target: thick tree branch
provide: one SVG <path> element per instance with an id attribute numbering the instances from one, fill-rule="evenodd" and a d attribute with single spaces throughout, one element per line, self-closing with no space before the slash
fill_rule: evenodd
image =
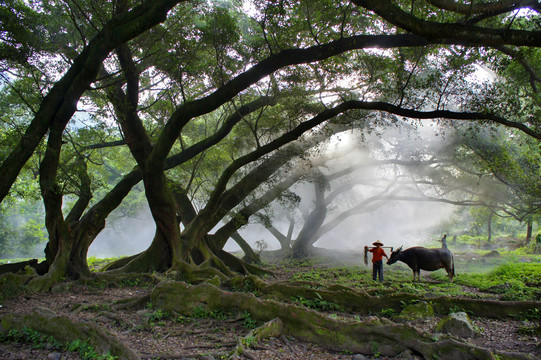
<path id="1" fill-rule="evenodd" d="M 226 136 L 235 124 L 242 119 L 242 117 L 248 115 L 264 106 L 275 104 L 275 99 L 270 97 L 262 97 L 237 109 L 237 111 L 230 116 L 216 133 L 186 149 L 180 153 L 172 156 L 166 160 L 166 170 L 182 164 L 213 145 L 217 143 Z M 106 218 L 112 211 L 118 207 L 124 198 L 131 190 L 136 185 L 142 180 L 142 174 L 138 166 L 127 174 L 106 194 L 104 198 L 91 207 L 81 220 L 81 223 L 90 223 L 94 224 L 93 229 L 103 228 Z"/>
<path id="2" fill-rule="evenodd" d="M 362 35 L 344 38 L 325 44 L 302 49 L 290 49 L 271 56 L 257 64 L 245 72 L 237 76 L 208 96 L 197 100 L 185 103 L 177 109 L 165 126 L 155 146 L 150 162 L 157 167 L 163 167 L 163 162 L 176 140 L 181 130 L 192 118 L 211 112 L 231 99 L 240 92 L 246 89 L 265 77 L 282 68 L 293 65 L 315 62 L 326 59 L 350 50 L 368 48 L 393 48 L 405 46 L 424 46 L 435 43 L 411 34 L 402 34 L 400 35 Z"/>
<path id="3" fill-rule="evenodd" d="M 471 1 L 467 3 L 459 2 L 452 0 L 427 0 L 427 2 L 438 8 L 466 15 L 475 14 L 479 14 L 496 13 L 500 14 L 503 12 L 511 11 L 518 8 L 529 8 L 538 10 L 541 9 L 541 5 L 538 0 L 526 0 L 522 1 L 512 0 L 495 1 L 483 3 L 475 3 Z"/>
<path id="4" fill-rule="evenodd" d="M 486 120 L 503 125 L 508 127 L 515 128 L 537 139 L 541 139 L 541 131 L 529 127 L 521 123 L 510 121 L 494 114 L 475 112 L 457 112 L 445 110 L 425 111 L 419 111 L 411 109 L 405 109 L 388 103 L 380 102 L 367 102 L 359 101 L 357 107 L 359 109 L 384 111 L 390 113 L 401 116 L 418 119 L 432 119 L 443 118 L 453 120 L 476 121 L 481 121 Z"/>
<path id="5" fill-rule="evenodd" d="M 492 47 L 506 45 L 537 47 L 541 47 L 541 31 L 529 31 L 506 29 L 486 28 L 456 23 L 442 23 L 420 19 L 404 11 L 389 0 L 351 0 L 357 5 L 372 11 L 387 21 L 400 28 L 424 38 L 430 41 L 435 41 L 439 43 L 451 43 L 472 46 L 488 46 Z"/>
<path id="6" fill-rule="evenodd" d="M 81 149 L 82 151 L 87 150 L 93 150 L 107 148 L 121 146 L 127 145 L 127 141 L 124 139 L 120 140 L 118 140 L 106 142 L 98 143 L 82 147 Z"/>
<path id="7" fill-rule="evenodd" d="M 232 216 L 230 221 L 215 232 L 216 240 L 221 247 L 223 247 L 228 238 L 236 231 L 248 223 L 250 217 L 257 212 L 269 204 L 299 180 L 306 172 L 300 167 L 296 167 L 292 173 L 288 174 L 287 178 L 273 187 Z M 286 237 L 277 231 L 276 235 L 273 230 L 269 229 L 278 239 L 280 235 L 284 238 L 279 238 L 283 241 Z"/>

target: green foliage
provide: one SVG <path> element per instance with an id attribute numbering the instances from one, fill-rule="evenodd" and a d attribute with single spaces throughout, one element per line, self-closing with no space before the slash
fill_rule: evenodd
<path id="1" fill-rule="evenodd" d="M 206 307 L 202 306 L 199 306 L 194 308 L 192 313 L 190 316 L 194 318 L 198 318 L 203 319 L 210 318 L 218 320 L 226 320 L 229 316 L 228 314 L 224 312 L 219 310 L 209 311 Z"/>
<path id="2" fill-rule="evenodd" d="M 367 279 L 366 277 L 367 273 L 366 269 L 353 266 L 354 267 L 328 267 L 314 266 L 318 263 L 314 261 L 306 260 L 303 262 L 299 262 L 290 266 L 302 267 L 306 267 L 307 271 L 302 271 L 297 273 L 292 276 L 292 280 L 297 280 L 308 281 L 316 283 L 327 283 L 358 286 L 358 284 Z"/>
<path id="3" fill-rule="evenodd" d="M 313 299 L 307 299 L 300 296 L 294 297 L 291 299 L 295 301 L 306 307 L 317 310 L 326 311 L 339 311 L 340 307 L 339 305 L 328 301 L 323 299 L 318 293 L 316 293 L 317 297 Z"/>
<path id="4" fill-rule="evenodd" d="M 91 256 L 87 258 L 87 262 L 88 266 L 91 271 L 98 271 L 108 264 L 117 260 L 121 258 L 119 257 L 103 258 L 99 258 L 92 256 Z"/>
<path id="5" fill-rule="evenodd" d="M 255 336 L 249 336 L 241 339 L 242 344 L 245 348 L 249 348 L 250 347 L 257 342 L 257 340 Z"/>
<path id="6" fill-rule="evenodd" d="M 255 329 L 257 326 L 257 322 L 256 320 L 252 318 L 252 316 L 249 312 L 245 311 L 242 315 L 243 319 L 243 327 L 247 329 Z"/>
<path id="7" fill-rule="evenodd" d="M 51 336 L 47 336 L 25 326 L 22 330 L 15 329 L 11 329 L 8 333 L 0 335 L 0 342 L 13 343 L 30 343 L 32 347 L 40 349 L 50 347 L 60 348 L 62 346 Z"/>
<path id="8" fill-rule="evenodd" d="M 88 360 L 115 360 L 119 358 L 117 356 L 113 356 L 109 354 L 102 355 L 97 352 L 92 346 L 88 344 L 88 342 L 77 339 L 67 344 L 65 347 L 66 350 L 69 351 L 77 352 L 83 359 Z"/>
<path id="9" fill-rule="evenodd" d="M 151 325 L 156 325 L 154 324 L 160 325 L 164 325 L 166 320 L 171 318 L 171 314 L 167 311 L 160 309 L 156 309 L 156 310 L 149 314 L 148 315 L 148 320 Z"/>
<path id="10" fill-rule="evenodd" d="M 541 309 L 537 308 L 531 308 L 533 309 L 529 309 L 527 312 L 523 314 L 523 318 L 530 320 L 541 320 Z"/>
<path id="11" fill-rule="evenodd" d="M 397 313 L 395 309 L 389 308 L 390 309 L 385 309 L 381 310 L 380 314 L 385 317 L 390 317 L 388 318 L 395 316 Z"/>
<path id="12" fill-rule="evenodd" d="M 23 63 L 36 51 L 40 51 L 43 45 L 42 40 L 45 34 L 44 28 L 41 24 L 47 23 L 44 14 L 39 13 L 22 1 L 18 0 L 3 0 L 0 4 L 0 26 L 2 29 L 2 41 L 0 44 L 0 60 L 6 60 Z"/>
<path id="13" fill-rule="evenodd" d="M 30 200 L 26 201 L 12 198 L 7 201 L 0 203 L 0 258 L 27 257 L 33 257 L 37 255 L 36 247 L 40 244 L 45 244 L 47 237 L 43 222 L 43 212 L 42 207 L 38 202 Z"/>

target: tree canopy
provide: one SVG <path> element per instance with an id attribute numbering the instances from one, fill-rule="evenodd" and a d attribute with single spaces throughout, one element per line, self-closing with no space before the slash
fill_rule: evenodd
<path id="1" fill-rule="evenodd" d="M 436 159 L 415 181 L 426 187 L 425 197 L 435 197 L 441 201 L 461 201 L 444 197 L 458 184 L 476 201 L 521 219 L 539 213 L 541 132 L 539 87 L 541 34 L 538 2 L 501 1 L 464 4 L 460 1 L 304 0 L 210 1 L 66 1 L 4 1 L 1 6 L 3 26 L 0 51 L 2 125 L 0 199 L 3 204 L 33 183 L 43 201 L 48 238 L 45 275 L 34 282 L 36 288 L 46 288 L 63 276 L 91 276 L 85 259 L 89 246 L 106 225 L 106 219 L 141 181 L 157 229 L 149 249 L 111 265 L 110 272 L 175 269 L 193 278 L 258 271 L 222 250 L 226 241 L 257 212 L 282 195 L 296 182 L 319 172 L 316 157 L 335 134 L 350 131 L 360 138 L 378 132 L 384 140 L 387 128 L 418 127 L 427 121 L 438 125 L 438 133 L 454 140 L 446 157 Z M 470 184 L 486 177 L 509 190 L 509 197 L 494 199 Z M 429 159 L 437 154 L 418 151 L 393 160 L 410 162 Z M 325 182 L 314 182 L 323 193 Z M 316 230 L 307 235 L 313 243 Z"/>

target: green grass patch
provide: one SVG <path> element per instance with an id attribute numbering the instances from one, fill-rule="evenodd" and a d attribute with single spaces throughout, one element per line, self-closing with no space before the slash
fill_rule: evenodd
<path id="1" fill-rule="evenodd" d="M 92 256 L 87 258 L 87 262 L 88 266 L 91 271 L 96 272 L 101 271 L 102 268 L 107 265 L 121 258 L 121 257 L 102 258 L 98 258 Z"/>
<path id="2" fill-rule="evenodd" d="M 306 307 L 317 310 L 326 311 L 339 311 L 340 307 L 339 305 L 328 301 L 323 299 L 320 295 L 316 293 L 317 297 L 312 299 L 307 299 L 301 296 L 293 297 L 292 300 Z"/>
<path id="3" fill-rule="evenodd" d="M 475 287 L 482 291 L 501 295 L 502 300 L 538 300 L 541 293 L 541 263 L 505 263 L 484 274 L 475 273 L 471 274 L 464 274 L 463 276 L 457 277 L 456 282 L 463 285 Z"/>

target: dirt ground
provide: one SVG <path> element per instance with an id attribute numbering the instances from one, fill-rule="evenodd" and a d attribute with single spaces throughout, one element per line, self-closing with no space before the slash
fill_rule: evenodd
<path id="1" fill-rule="evenodd" d="M 0 315 L 7 313 L 27 313 L 39 308 L 45 308 L 79 321 L 95 322 L 114 334 L 138 354 L 143 359 L 221 359 L 236 346 L 238 337 L 246 335 L 249 331 L 244 317 L 229 314 L 220 319 L 207 317 L 195 318 L 169 317 L 161 319 L 146 304 L 136 308 L 109 310 L 107 306 L 102 306 L 99 311 L 91 306 L 99 304 L 106 305 L 122 299 L 144 296 L 150 294 L 151 288 L 134 287 L 101 289 L 83 286 L 76 286 L 66 293 L 55 293 L 25 295 L 11 299 L 1 304 Z M 521 332 L 521 328 L 534 326 L 531 322 L 527 322 L 509 319 L 504 321 L 484 318 L 472 318 L 477 331 L 475 337 L 465 340 L 475 345 L 487 348 L 532 355 L 539 358 L 540 354 L 535 352 L 541 339 L 534 334 Z M 333 351 L 290 337 L 282 336 L 277 338 L 272 338 L 252 346 L 242 358 L 253 359 L 294 359 L 298 360 L 365 359 L 361 354 Z M 33 349 L 30 344 L 0 344 L 0 359 L 5 360 L 31 359 L 64 360 L 70 359 L 77 360 L 81 359 L 78 354 L 49 349 Z M 429 321 L 412 324 L 424 331 L 432 332 L 439 318 L 437 317 Z M 401 358 L 416 359 L 412 355 L 405 354 Z"/>

